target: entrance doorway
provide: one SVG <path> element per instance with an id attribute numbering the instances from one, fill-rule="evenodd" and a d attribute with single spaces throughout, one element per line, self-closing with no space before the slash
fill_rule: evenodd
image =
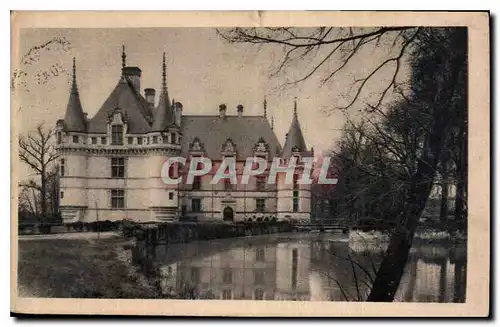
<path id="1" fill-rule="evenodd" d="M 234 212 L 232 208 L 230 207 L 225 207 L 223 211 L 223 220 L 226 221 L 233 221 L 234 219 Z"/>

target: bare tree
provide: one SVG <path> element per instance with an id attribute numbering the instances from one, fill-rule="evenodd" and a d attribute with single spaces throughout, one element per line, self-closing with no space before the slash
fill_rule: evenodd
<path id="1" fill-rule="evenodd" d="M 280 46 L 284 54 L 272 75 L 286 71 L 287 67 L 299 61 L 308 60 L 317 55 L 321 49 L 321 58 L 301 77 L 286 84 L 295 84 L 305 81 L 322 69 L 327 69 L 328 73 L 322 79 L 323 84 L 331 80 L 366 48 L 375 47 L 381 44 L 388 44 L 392 49 L 389 55 L 376 63 L 375 68 L 363 76 L 354 80 L 354 85 L 355 90 L 345 106 L 337 106 L 338 109 L 348 109 L 354 105 L 368 82 L 377 78 L 377 73 L 387 68 L 391 70 L 391 79 L 369 107 L 377 108 L 381 105 L 385 97 L 390 90 L 398 86 L 397 82 L 405 56 L 409 51 L 422 28 L 414 27 L 338 28 L 331 27 L 303 28 L 279 27 L 281 28 L 242 28 L 220 29 L 216 31 L 225 40 L 231 43 L 245 43 L 261 45 L 271 45 Z"/>
<path id="2" fill-rule="evenodd" d="M 51 165 L 58 157 L 52 142 L 53 133 L 53 129 L 45 129 L 42 123 L 36 127 L 35 131 L 19 138 L 19 159 L 30 167 L 30 168 L 35 174 L 40 176 L 40 183 L 31 180 L 30 182 L 21 184 L 21 186 L 39 191 L 40 193 L 40 199 L 41 217 L 44 222 L 46 220 L 48 211 L 47 200 L 47 196 L 50 168 Z"/>
<path id="3" fill-rule="evenodd" d="M 419 219 L 429 196 L 445 141 L 456 121 L 449 118 L 466 110 L 465 94 L 467 74 L 467 30 L 462 28 L 383 27 L 368 29 L 340 28 L 320 28 L 312 29 L 270 28 L 238 28 L 217 31 L 223 38 L 232 43 L 244 43 L 283 46 L 284 54 L 276 71 L 281 71 L 292 62 L 305 59 L 320 48 L 327 50 L 321 52 L 324 57 L 306 74 L 292 83 L 299 83 L 309 78 L 328 62 L 330 72 L 323 81 L 329 81 L 356 56 L 360 55 L 360 49 L 370 44 L 375 47 L 389 40 L 391 51 L 374 68 L 361 78 L 356 79 L 353 86 L 355 90 L 345 106 L 337 107 L 344 110 L 351 108 L 360 96 L 368 81 L 375 80 L 377 75 L 383 68 L 390 67 L 392 71 L 391 77 L 374 102 L 368 104 L 365 119 L 373 132 L 363 136 L 372 145 L 370 150 L 391 160 L 384 162 L 372 162 L 373 166 L 389 163 L 392 168 L 401 166 L 406 176 L 405 188 L 398 197 L 402 200 L 395 213 L 397 223 L 384 258 L 379 268 L 368 301 L 392 301 L 400 282 Z M 386 108 L 381 107 L 388 91 L 401 89 L 403 85 L 398 85 L 398 75 L 405 55 L 410 61 L 412 71 L 407 92 L 398 92 L 403 99 L 407 99 L 409 105 L 426 114 L 422 119 L 426 122 L 421 129 L 422 133 L 416 138 L 409 138 L 404 121 L 393 126 L 401 131 L 397 139 L 375 121 L 380 119 L 389 121 Z M 407 153 L 404 148 L 416 150 Z M 333 56 L 340 52 L 340 59 Z M 384 169 L 376 173 L 384 174 Z"/>

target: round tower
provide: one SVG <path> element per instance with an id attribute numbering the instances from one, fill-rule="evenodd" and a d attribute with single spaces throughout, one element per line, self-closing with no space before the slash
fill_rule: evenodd
<path id="1" fill-rule="evenodd" d="M 73 57 L 72 83 L 70 94 L 66 110 L 64 119 L 57 122 L 55 130 L 56 140 L 56 149 L 59 155 L 58 159 L 60 180 L 60 190 L 59 194 L 61 215 L 64 223 L 70 223 L 84 220 L 88 206 L 87 199 L 87 181 L 85 177 L 87 174 L 87 155 L 85 149 L 87 142 L 87 120 L 86 115 L 83 110 L 78 91 L 76 76 L 76 61 Z"/>
<path id="2" fill-rule="evenodd" d="M 311 214 L 311 184 L 302 183 L 303 175 L 307 166 L 307 159 L 310 155 L 307 149 L 298 119 L 297 110 L 297 103 L 295 99 L 292 121 L 288 132 L 286 136 L 285 144 L 281 153 L 282 166 L 288 165 L 295 160 L 295 168 L 293 178 L 290 184 L 285 181 L 286 174 L 279 174 L 277 180 L 277 218 L 280 220 L 310 220 Z"/>
<path id="3" fill-rule="evenodd" d="M 159 100 L 158 106 L 155 111 L 152 124 L 151 129 L 148 133 L 148 142 L 149 154 L 147 159 L 149 170 L 149 205 L 151 216 L 151 221 L 170 221 L 179 219 L 179 185 L 171 185 L 165 184 L 161 177 L 161 171 L 166 168 L 170 178 L 175 179 L 179 176 L 177 164 L 170 167 L 162 167 L 169 157 L 180 156 L 181 144 L 180 124 L 182 111 L 182 104 L 170 100 L 167 87 L 165 53 L 163 53 L 162 76 L 162 88 Z"/>

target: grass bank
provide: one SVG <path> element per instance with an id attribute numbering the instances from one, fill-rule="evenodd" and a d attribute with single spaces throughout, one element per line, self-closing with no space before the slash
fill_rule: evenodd
<path id="1" fill-rule="evenodd" d="M 129 253 L 126 249 L 133 244 L 119 236 L 105 239 L 55 239 L 25 240 L 19 241 L 18 272 L 18 288 L 19 296 L 26 297 L 95 298 L 155 298 L 157 293 L 154 287 L 148 284 L 147 280 L 139 274 L 134 266 L 132 266 Z"/>

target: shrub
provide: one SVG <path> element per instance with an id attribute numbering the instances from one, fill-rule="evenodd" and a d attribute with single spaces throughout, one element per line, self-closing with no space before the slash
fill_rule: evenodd
<path id="1" fill-rule="evenodd" d="M 129 220 L 123 220 L 121 224 L 122 228 L 122 232 L 125 237 L 130 237 L 134 235 L 134 232 L 137 227 L 137 223 L 135 223 Z"/>

